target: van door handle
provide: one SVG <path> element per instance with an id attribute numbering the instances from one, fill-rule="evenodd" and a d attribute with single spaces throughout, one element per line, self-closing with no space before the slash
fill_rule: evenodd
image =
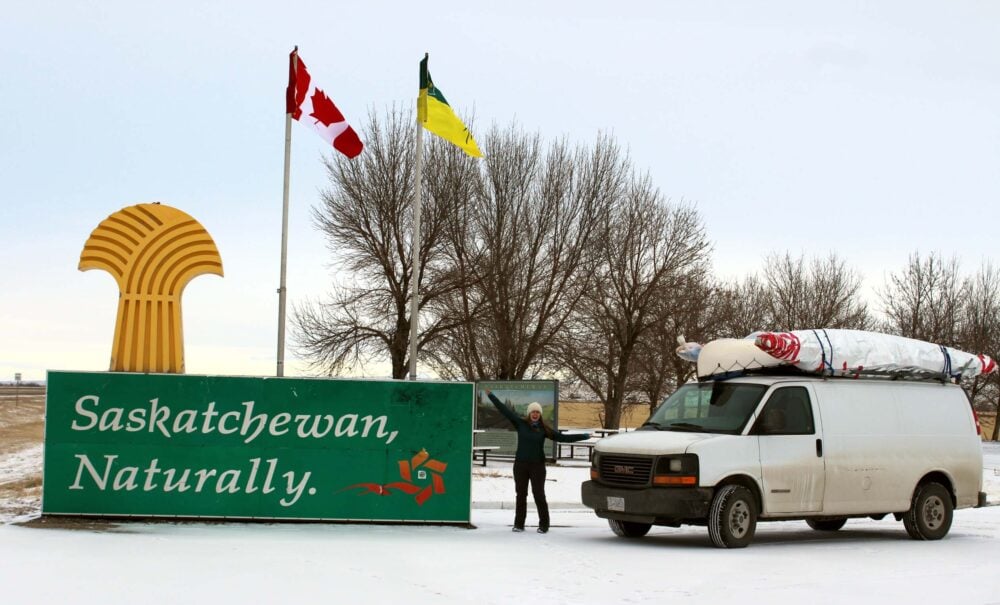
<path id="1" fill-rule="evenodd" d="M 816 453 L 817 457 L 822 457 L 823 455 L 823 448 L 822 439 L 816 439 Z"/>

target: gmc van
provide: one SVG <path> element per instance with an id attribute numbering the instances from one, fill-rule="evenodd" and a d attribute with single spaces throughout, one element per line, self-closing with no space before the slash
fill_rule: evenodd
<path id="1" fill-rule="evenodd" d="M 713 545 L 723 548 L 744 548 L 753 540 L 757 521 L 804 520 L 817 531 L 837 531 L 849 518 L 893 516 L 915 540 L 937 540 L 949 533 L 954 509 L 986 505 L 982 485 L 982 449 L 979 424 L 961 387 L 944 382 L 761 375 L 685 384 L 665 400 L 639 430 L 603 439 L 595 447 L 590 480 L 582 484 L 582 502 L 608 521 L 617 536 L 642 537 L 654 526 L 706 525 Z"/>

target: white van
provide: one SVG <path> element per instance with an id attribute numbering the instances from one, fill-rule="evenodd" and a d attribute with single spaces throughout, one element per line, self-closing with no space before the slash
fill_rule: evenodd
<path id="1" fill-rule="evenodd" d="M 850 517 L 896 517 L 913 539 L 936 540 L 948 534 L 954 509 L 986 505 L 982 485 L 982 450 L 979 424 L 961 387 L 943 382 L 760 375 L 685 384 L 666 399 L 639 430 L 600 440 L 595 448 L 590 480 L 582 484 L 582 500 L 621 537 L 642 537 L 655 525 L 677 527 L 683 524 L 707 525 L 713 545 L 724 548 L 745 547 L 752 541 L 757 521 L 804 520 L 816 531 L 837 531 Z"/>

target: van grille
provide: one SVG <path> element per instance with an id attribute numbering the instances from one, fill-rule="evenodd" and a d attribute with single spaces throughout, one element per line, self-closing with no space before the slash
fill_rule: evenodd
<path id="1" fill-rule="evenodd" d="M 599 472 L 601 481 L 626 486 L 644 486 L 649 484 L 654 457 L 642 456 L 600 455 L 599 462 Z"/>

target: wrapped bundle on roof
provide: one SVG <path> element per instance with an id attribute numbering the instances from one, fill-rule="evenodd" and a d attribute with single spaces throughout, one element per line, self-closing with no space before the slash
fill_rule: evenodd
<path id="1" fill-rule="evenodd" d="M 951 379 L 956 380 L 996 371 L 997 364 L 989 356 L 971 354 L 948 347 L 923 341 L 868 331 L 831 329 L 816 329 L 785 332 L 756 332 L 743 339 L 721 339 L 707 343 L 697 354 L 697 373 L 699 377 L 719 377 L 756 369 L 790 367 L 809 373 L 831 376 L 881 375 L 895 377 Z M 688 344 L 682 357 L 691 358 L 691 348 Z"/>

